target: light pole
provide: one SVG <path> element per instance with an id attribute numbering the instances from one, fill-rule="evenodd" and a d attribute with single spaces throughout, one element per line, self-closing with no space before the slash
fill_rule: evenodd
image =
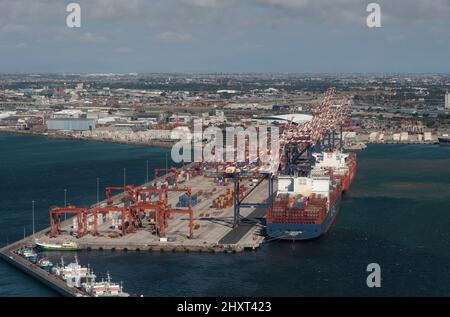
<path id="1" fill-rule="evenodd" d="M 168 153 L 165 154 L 165 160 L 166 158 L 165 162 L 166 160 L 166 172 L 168 168 Z"/>
<path id="2" fill-rule="evenodd" d="M 125 194 L 126 180 L 126 168 L 123 169 L 123 173 L 124 183 L 123 184 L 124 188 L 124 192 Z"/>
<path id="3" fill-rule="evenodd" d="M 35 202 L 36 201 L 32 200 L 32 232 L 33 238 L 34 240 L 35 230 Z"/>
<path id="4" fill-rule="evenodd" d="M 146 164 L 146 183 L 150 182 L 149 181 L 149 162 L 147 159 Z"/>
<path id="5" fill-rule="evenodd" d="M 99 203 L 99 181 L 100 181 L 99 177 L 97 177 L 97 206 Z"/>
<path id="6" fill-rule="evenodd" d="M 64 189 L 64 208 L 67 208 L 67 189 Z M 65 215 L 64 219 L 66 220 L 67 216 L 67 213 L 65 213 Z"/>

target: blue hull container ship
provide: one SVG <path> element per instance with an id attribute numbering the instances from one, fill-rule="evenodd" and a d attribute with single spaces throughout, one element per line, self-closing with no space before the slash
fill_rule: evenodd
<path id="1" fill-rule="evenodd" d="M 339 213 L 342 193 L 349 189 L 354 179 L 356 171 L 356 158 L 354 154 L 348 154 L 338 151 L 314 154 L 316 162 L 308 177 L 278 176 L 278 188 L 272 206 L 268 208 L 266 219 L 267 223 L 266 230 L 267 235 L 275 239 L 298 240 L 309 240 L 317 238 L 326 233 Z"/>

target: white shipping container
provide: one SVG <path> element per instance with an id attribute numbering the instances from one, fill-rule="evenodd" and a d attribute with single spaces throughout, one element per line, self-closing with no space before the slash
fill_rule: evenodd
<path id="1" fill-rule="evenodd" d="M 373 141 L 377 140 L 379 133 L 377 132 L 372 132 L 369 137 L 370 140 Z"/>
<path id="2" fill-rule="evenodd" d="M 401 141 L 408 141 L 409 139 L 409 137 L 408 132 L 402 132 L 400 138 Z"/>
<path id="3" fill-rule="evenodd" d="M 98 214 L 97 217 L 97 224 L 101 225 L 101 223 L 102 225 L 104 221 L 103 220 L 103 216 L 102 214 Z"/>

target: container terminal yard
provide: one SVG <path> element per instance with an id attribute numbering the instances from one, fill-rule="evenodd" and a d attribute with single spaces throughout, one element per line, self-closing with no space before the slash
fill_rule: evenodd
<path id="1" fill-rule="evenodd" d="M 352 155 L 350 170 L 346 165 L 347 155 L 341 155 L 343 126 L 346 118 L 344 103 L 336 106 L 335 89 L 329 89 L 310 121 L 302 124 L 285 123 L 280 131 L 280 158 L 270 164 L 254 163 L 194 163 L 177 168 L 155 169 L 155 179 L 139 186 L 127 185 L 106 188 L 106 200 L 85 208 L 75 206 L 51 207 L 49 211 L 50 227 L 23 239 L 0 250 L 1 257 L 18 268 L 46 284 L 64 296 L 90 296 L 78 288 L 70 286 L 20 255 L 22 249 L 29 247 L 46 250 L 107 250 L 173 252 L 238 252 L 257 249 L 264 241 L 267 234 L 272 238 L 299 240 L 311 238 L 302 236 L 312 227 L 323 226 L 323 231 L 319 232 L 315 229 L 314 237 L 324 234 L 336 217 L 340 202 L 340 194 L 349 188 L 354 176 L 356 161 Z M 280 205 L 279 194 L 288 195 L 295 192 L 296 206 L 292 207 L 290 198 L 286 200 L 286 205 Z M 270 232 L 264 229 L 266 213 L 270 214 Z M 303 185 L 306 191 L 300 192 L 297 186 L 303 182 L 310 185 Z M 319 159 L 316 153 L 327 153 L 326 158 Z M 327 159 L 337 156 L 339 161 Z M 319 167 L 313 170 L 314 161 Z M 339 170 L 345 170 L 345 174 L 340 175 Z M 278 208 L 272 208 L 275 200 Z M 279 185 L 278 178 L 284 183 Z"/>

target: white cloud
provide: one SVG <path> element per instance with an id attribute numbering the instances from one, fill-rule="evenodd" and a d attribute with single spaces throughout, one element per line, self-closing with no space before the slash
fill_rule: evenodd
<path id="1" fill-rule="evenodd" d="M 83 30 L 82 28 L 78 31 L 73 29 L 65 28 L 61 28 L 55 32 L 54 40 L 58 42 L 76 43 L 95 44 L 106 43 L 109 39 L 102 35 L 97 34 L 92 32 L 80 32 Z"/>
<path id="2" fill-rule="evenodd" d="M 83 0 L 80 4 L 82 8 L 87 8 L 87 15 L 94 18 L 101 19 L 120 19 L 140 16 L 141 15 L 145 15 L 145 12 L 151 7 L 152 1 L 138 0 L 91 0 L 87 1 Z"/>
<path id="3" fill-rule="evenodd" d="M 79 38 L 81 42 L 90 43 L 103 43 L 107 42 L 107 39 L 103 36 L 95 34 L 90 32 L 85 32 L 87 33 L 83 33 Z"/>
<path id="4" fill-rule="evenodd" d="M 185 33 L 173 32 L 169 31 L 167 32 L 163 32 L 158 34 L 155 38 L 158 42 L 168 44 L 177 44 L 188 43 L 193 41 L 193 36 L 189 33 Z"/>
<path id="5" fill-rule="evenodd" d="M 181 1 L 191 6 L 207 8 L 212 8 L 223 7 L 225 6 L 234 4 L 235 0 L 183 0 Z"/>
<path id="6" fill-rule="evenodd" d="M 135 51 L 132 48 L 128 47 L 118 47 L 116 50 L 116 52 L 121 53 L 131 53 Z"/>
<path id="7" fill-rule="evenodd" d="M 28 31 L 29 29 L 29 27 L 25 25 L 17 24 L 6 24 L 2 26 L 0 24 L 0 33 L 24 33 Z"/>

